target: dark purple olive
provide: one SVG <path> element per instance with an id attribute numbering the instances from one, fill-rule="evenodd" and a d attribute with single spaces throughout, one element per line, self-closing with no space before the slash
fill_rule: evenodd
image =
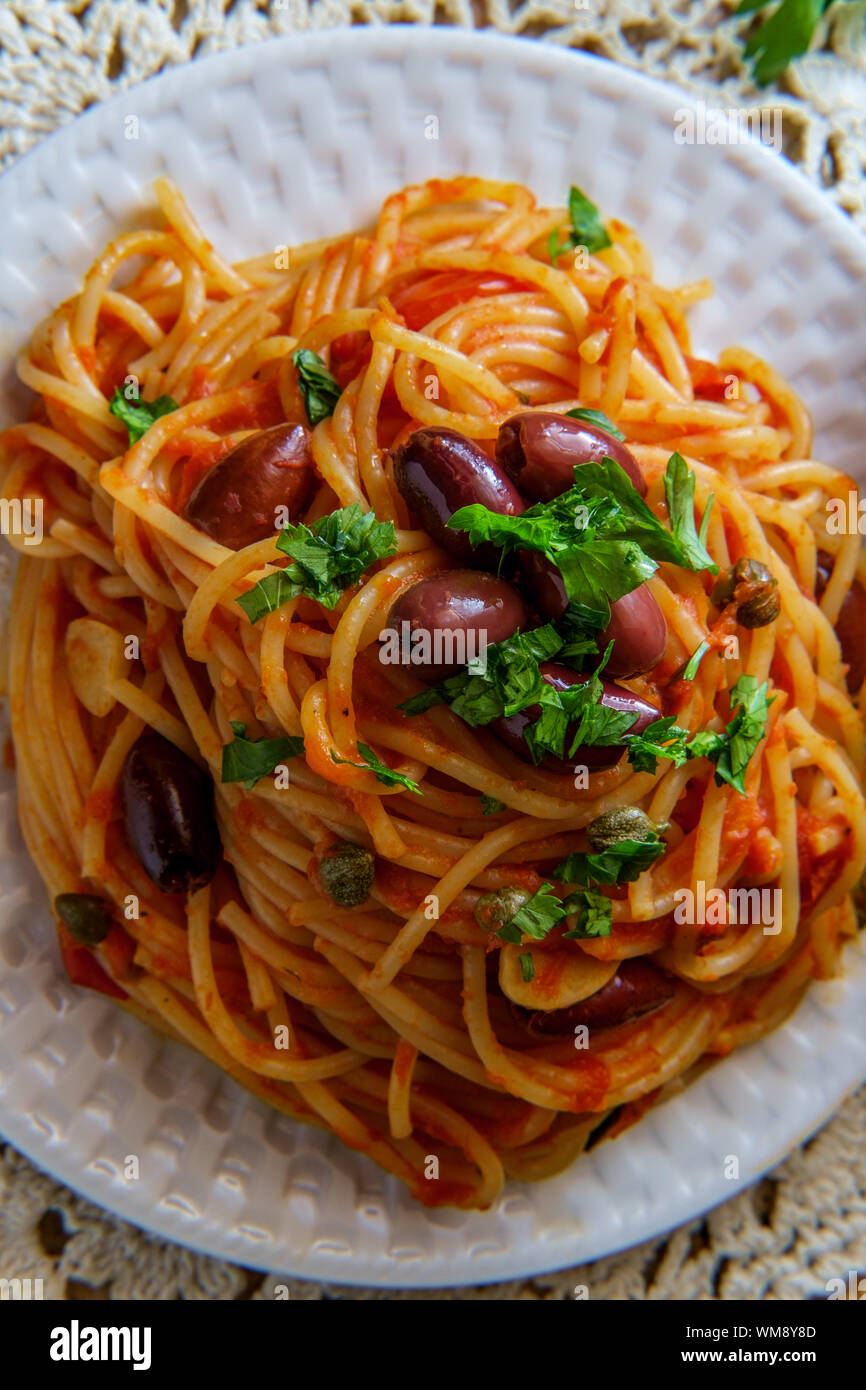
<path id="1" fill-rule="evenodd" d="M 621 964 L 616 975 L 594 994 L 571 1006 L 546 1012 L 520 1010 L 519 1016 L 531 1034 L 538 1036 L 571 1036 L 577 1026 L 585 1026 L 592 1030 L 600 1030 L 621 1025 L 654 1011 L 668 1002 L 675 993 L 673 980 L 643 960 L 628 960 Z"/>
<path id="2" fill-rule="evenodd" d="M 545 620 L 555 622 L 565 614 L 569 602 L 561 572 L 545 555 L 537 551 L 521 550 L 519 554 L 520 570 L 525 590 L 539 613 Z"/>
<path id="3" fill-rule="evenodd" d="M 486 645 L 502 641 L 527 627 L 527 612 L 520 594 L 510 585 L 492 574 L 475 570 L 449 570 L 422 579 L 400 594 L 389 614 L 387 629 L 398 635 L 391 640 L 399 643 L 401 663 L 412 667 L 421 679 L 436 682 L 452 675 L 470 659 L 483 653 Z M 387 646 L 380 650 L 380 659 L 386 660 Z M 421 634 L 413 640 L 412 633 Z"/>
<path id="4" fill-rule="evenodd" d="M 667 625 L 661 610 L 646 584 L 611 602 L 611 621 L 598 637 L 599 652 L 604 652 L 609 642 L 613 640 L 614 646 L 605 669 L 607 675 L 626 679 L 654 669 L 664 654 L 667 638 Z M 524 584 L 538 611 L 546 620 L 556 622 L 566 612 L 568 600 L 561 573 L 546 557 L 538 552 L 520 551 L 520 565 Z"/>
<path id="5" fill-rule="evenodd" d="M 547 753 L 539 763 L 542 768 L 560 774 L 573 774 L 575 765 L 584 765 L 591 771 L 600 771 L 614 766 L 624 754 L 624 746 L 581 745 L 573 754 L 561 759 Z M 659 710 L 630 691 L 604 679 L 601 703 L 608 708 L 637 715 L 635 723 L 629 728 L 628 733 L 640 733 L 661 714 Z M 518 755 L 527 761 L 532 762 L 531 752 L 524 736 L 525 729 L 541 716 L 541 706 L 533 705 L 509 717 L 494 720 L 489 727 Z M 583 683 L 589 678 L 556 663 L 542 663 L 539 669 L 544 680 L 556 689 L 561 690 Z M 573 737 L 573 726 L 566 733 L 565 746 L 567 750 Z"/>
<path id="6" fill-rule="evenodd" d="M 605 669 L 605 675 L 626 679 L 652 670 L 663 658 L 667 641 L 667 626 L 663 613 L 647 585 L 644 584 L 611 603 L 611 620 L 598 639 L 599 650 L 603 652 L 612 640 L 614 645 Z"/>
<path id="7" fill-rule="evenodd" d="M 835 626 L 835 630 L 840 644 L 843 661 L 847 663 L 849 668 L 846 679 L 848 690 L 853 694 L 858 692 L 866 675 L 866 592 L 859 580 L 855 579 L 842 604 Z M 817 557 L 816 597 L 820 600 L 829 582 L 835 559 L 829 554 L 820 550 Z"/>
<path id="8" fill-rule="evenodd" d="M 150 879 L 165 893 L 190 892 L 211 882 L 224 855 L 214 812 L 212 780 L 183 751 L 153 731 L 145 733 L 129 751 L 122 770 L 120 793 L 127 841 Z"/>
<path id="9" fill-rule="evenodd" d="M 639 465 L 629 449 L 620 441 L 594 425 L 553 412 L 529 411 L 514 416 L 501 426 L 496 443 L 496 459 L 506 473 L 518 486 L 522 495 L 533 502 L 552 500 L 574 485 L 574 466 L 599 461 L 606 456 L 620 464 L 642 497 L 646 494 L 646 483 Z"/>
<path id="10" fill-rule="evenodd" d="M 296 520 L 311 496 L 315 479 L 309 430 L 301 424 L 284 423 L 249 436 L 211 467 L 196 486 L 183 511 L 184 519 L 227 548 L 237 550 L 273 535 L 277 530 L 276 509 L 285 506 L 288 518 Z"/>
<path id="11" fill-rule="evenodd" d="M 401 495 L 420 524 L 437 544 L 464 563 L 478 568 L 494 570 L 498 567 L 502 551 L 489 543 L 473 548 L 466 532 L 448 529 L 447 520 L 460 508 L 477 502 L 497 514 L 516 515 L 523 513 L 525 505 L 517 489 L 495 461 L 475 443 L 456 431 L 444 428 L 425 427 L 415 431 L 394 453 L 394 477 Z"/>

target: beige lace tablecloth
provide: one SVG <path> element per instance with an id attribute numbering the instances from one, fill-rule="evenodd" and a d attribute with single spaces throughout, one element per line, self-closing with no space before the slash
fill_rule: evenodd
<path id="1" fill-rule="evenodd" d="M 779 84 L 758 95 L 741 60 L 743 23 L 724 23 L 734 5 L 707 0 L 432 0 L 139 0 L 0 0 L 0 162 L 8 162 L 85 108 L 169 65 L 283 32 L 366 22 L 417 22 L 481 27 L 587 50 L 680 85 L 712 104 L 782 107 L 786 154 L 866 231 L 866 0 L 834 4 L 822 22 L 813 52 L 796 64 Z M 290 1281 L 291 1297 L 569 1299 L 576 1284 L 587 1284 L 591 1298 L 734 1299 L 799 1299 L 824 1294 L 827 1279 L 866 1269 L 866 1087 L 824 1129 L 755 1187 L 670 1235 L 590 1265 L 526 1281 L 438 1294 L 364 1291 Z M 0 1144 L 0 1268 L 43 1280 L 46 1298 L 230 1299 L 271 1297 L 275 1279 L 155 1240 L 93 1206 L 38 1171 L 23 1157 Z"/>

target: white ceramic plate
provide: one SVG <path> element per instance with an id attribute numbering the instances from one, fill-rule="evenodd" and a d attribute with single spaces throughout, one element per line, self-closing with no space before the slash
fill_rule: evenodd
<path id="1" fill-rule="evenodd" d="M 348 229 L 370 218 L 385 194 L 432 175 L 472 172 L 524 181 L 544 200 L 561 203 L 570 181 L 588 190 L 604 211 L 638 227 L 664 283 L 711 275 L 719 293 L 692 318 L 697 349 L 710 354 L 735 341 L 756 349 L 788 375 L 816 414 L 819 454 L 860 475 L 866 426 L 864 302 L 866 251 L 857 233 L 792 168 L 760 147 L 683 147 L 672 136 L 682 95 L 607 63 L 534 42 L 432 29 L 389 26 L 275 40 L 170 71 L 94 109 L 38 147 L 0 180 L 0 223 L 3 227 L 0 345 L 5 365 L 38 319 L 73 289 L 93 256 L 118 229 L 134 225 L 152 205 L 149 182 L 162 171 L 179 181 L 210 236 L 231 257 Z M 192 1053 L 160 1039 L 99 997 L 76 989 L 63 977 L 44 891 L 24 852 L 14 819 L 12 778 L 4 771 L 0 792 L 0 1131 L 41 1166 L 103 1206 L 167 1238 L 252 1266 L 336 1281 L 404 1287 L 475 1283 L 552 1270 L 628 1246 L 696 1215 L 747 1185 L 819 1125 L 866 1074 L 866 940 L 847 950 L 845 979 L 813 987 L 793 1020 L 760 1044 L 737 1053 L 614 1143 L 600 1146 L 561 1177 L 536 1185 L 511 1185 L 489 1213 L 427 1212 L 412 1205 L 403 1188 L 331 1138 L 278 1117 Z M 2 410 L 13 419 L 27 404 L 7 371 Z M 123 1160 L 139 1156 L 140 1180 L 123 1181 Z M 725 1178 L 727 1156 L 739 1159 L 739 1179 Z"/>

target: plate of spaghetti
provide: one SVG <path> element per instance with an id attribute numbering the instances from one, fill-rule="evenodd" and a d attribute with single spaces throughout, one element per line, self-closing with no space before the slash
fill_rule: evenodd
<path id="1" fill-rule="evenodd" d="M 545 1270 L 633 1243 L 723 1200 L 812 1130 L 866 1074 L 858 888 L 866 860 L 862 775 L 866 597 L 855 465 L 866 414 L 854 387 L 866 258 L 855 234 L 779 161 L 757 146 L 680 150 L 670 136 L 674 96 L 618 69 L 533 45 L 439 33 L 349 33 L 246 49 L 166 76 L 82 118 L 5 177 L 17 279 L 6 296 L 19 347 L 1 446 L 4 527 L 15 553 L 5 638 L 10 764 L 3 804 L 0 1128 L 29 1154 L 96 1200 L 169 1237 L 254 1265 L 357 1282 L 436 1285 Z"/>

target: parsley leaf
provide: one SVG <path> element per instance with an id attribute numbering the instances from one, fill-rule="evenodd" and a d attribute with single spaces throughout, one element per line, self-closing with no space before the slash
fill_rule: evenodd
<path id="1" fill-rule="evenodd" d="M 571 852 L 553 871 L 553 878 L 569 883 L 576 883 L 587 887 L 593 884 L 620 884 L 634 881 L 666 851 L 666 844 L 656 835 L 643 840 L 625 839 L 598 853 Z"/>
<path id="2" fill-rule="evenodd" d="M 109 411 L 127 426 L 130 447 L 138 442 L 156 420 L 179 408 L 179 403 L 167 395 L 160 396 L 154 402 L 127 399 L 120 387 L 117 387 L 109 404 Z"/>
<path id="3" fill-rule="evenodd" d="M 531 982 L 534 978 L 534 961 L 531 953 L 527 952 L 519 954 L 519 960 L 524 982 Z"/>
<path id="4" fill-rule="evenodd" d="M 704 544 L 714 497 L 710 494 L 702 519 L 700 533 L 696 530 L 694 520 L 695 477 L 679 453 L 675 452 L 669 458 L 664 478 L 664 488 L 673 535 L 686 557 L 685 567 L 695 570 L 709 569 L 713 573 L 718 573 L 718 567 L 713 561 Z"/>
<path id="5" fill-rule="evenodd" d="M 539 663 L 548 660 L 559 651 L 563 643 L 552 624 L 546 624 L 526 634 L 518 634 L 486 648 L 486 668 L 482 671 L 477 662 L 398 706 L 408 716 L 419 714 L 444 701 L 471 726 L 484 725 L 501 716 L 509 716 L 541 699 L 546 688 L 539 671 Z"/>
<path id="6" fill-rule="evenodd" d="M 715 765 L 715 780 L 718 785 L 726 782 L 745 795 L 744 779 L 745 771 L 752 755 L 765 735 L 769 707 L 774 699 L 768 697 L 768 683 L 764 682 L 759 686 L 754 675 L 742 675 L 730 691 L 730 707 L 737 712 L 722 734 L 707 730 L 694 736 L 689 747 L 689 757 L 708 757 Z"/>
<path id="7" fill-rule="evenodd" d="M 506 803 L 485 794 L 481 794 L 482 814 L 486 816 L 496 814 L 506 809 Z"/>
<path id="8" fill-rule="evenodd" d="M 667 716 L 653 722 L 639 735 L 625 734 L 624 741 L 628 747 L 628 758 L 637 771 L 655 773 L 658 757 L 670 758 L 678 768 L 689 759 L 705 757 L 715 764 L 715 779 L 718 786 L 726 782 L 744 795 L 744 774 L 749 761 L 765 734 L 769 707 L 774 699 L 768 697 L 768 682 L 758 685 L 755 676 L 745 674 L 740 677 L 730 692 L 730 708 L 736 712 L 724 731 L 703 730 L 691 736 L 688 731 L 677 727 L 673 716 Z"/>
<path id="9" fill-rule="evenodd" d="M 564 940 L 606 937 L 611 934 L 612 924 L 612 911 L 611 900 L 601 893 L 591 888 L 586 888 L 572 894 L 565 901 L 569 915 L 578 912 L 578 919 L 573 929 L 562 934 Z"/>
<path id="10" fill-rule="evenodd" d="M 754 59 L 754 75 L 758 86 L 766 86 L 781 74 L 793 59 L 807 52 L 819 20 L 833 0 L 783 0 L 772 15 L 749 39 L 744 50 L 745 56 Z M 770 0 L 743 0 L 734 13 L 738 15 L 764 8 Z"/>
<path id="11" fill-rule="evenodd" d="M 544 881 L 540 887 L 509 921 L 503 924 L 495 934 L 503 941 L 519 944 L 523 935 L 536 940 L 543 940 L 556 924 L 562 920 L 566 914 L 562 900 L 556 894 L 552 884 Z"/>
<path id="12" fill-rule="evenodd" d="M 710 644 L 706 641 L 702 641 L 692 654 L 684 667 L 679 679 L 683 681 L 693 681 L 696 675 L 701 662 L 704 656 L 710 649 Z"/>
<path id="13" fill-rule="evenodd" d="M 610 603 L 635 589 L 655 572 L 657 561 L 666 561 L 692 570 L 717 569 L 693 523 L 694 476 L 679 454 L 672 455 L 664 483 L 672 524 L 671 531 L 656 517 L 633 486 L 625 471 L 609 457 L 575 467 L 575 483 L 570 489 L 550 501 L 535 504 L 516 517 L 495 513 L 477 503 L 459 509 L 447 522 L 451 529 L 466 531 L 472 546 L 491 541 L 505 554 L 518 549 L 541 551 L 560 571 L 571 606 L 584 614 L 600 615 L 599 627 L 609 621 Z"/>
<path id="14" fill-rule="evenodd" d="M 576 419 L 600 428 L 617 440 L 623 441 L 625 436 L 609 419 L 602 411 L 586 408 L 576 408 L 565 412 L 566 416 Z"/>
<path id="15" fill-rule="evenodd" d="M 380 782 L 386 785 L 400 785 L 419 795 L 423 795 L 418 784 L 405 775 L 395 771 L 382 762 L 369 746 L 359 741 L 358 749 L 365 761 L 358 763 L 341 758 L 332 749 L 331 758 L 335 763 L 349 765 L 359 769 L 372 771 Z"/>
<path id="16" fill-rule="evenodd" d="M 669 758 L 677 768 L 687 761 L 686 745 L 690 737 L 690 732 L 677 726 L 675 716 L 664 716 L 654 721 L 640 734 L 627 734 L 624 740 L 628 747 L 628 759 L 636 771 L 656 774 L 658 757 Z"/>
<path id="17" fill-rule="evenodd" d="M 578 187 L 572 186 L 569 193 L 568 205 L 571 228 L 563 241 L 559 243 L 557 228 L 551 232 L 548 242 L 548 249 L 553 265 L 566 250 L 584 246 L 588 252 L 593 253 L 611 246 L 611 241 L 604 227 L 597 207 Z"/>
<path id="18" fill-rule="evenodd" d="M 331 415 L 342 393 L 342 389 L 319 355 L 310 349 L 296 349 L 292 355 L 292 360 L 297 370 L 299 386 L 310 425 L 314 426 Z"/>
<path id="19" fill-rule="evenodd" d="M 331 609 L 337 605 L 345 589 L 354 585 L 371 564 L 394 553 L 397 545 L 393 522 L 378 522 L 374 511 L 363 513 L 359 504 L 353 503 L 347 507 L 338 509 L 308 526 L 303 523 L 290 525 L 279 532 L 276 548 L 292 557 L 295 562 L 283 570 L 267 576 L 236 600 L 253 623 L 297 595 L 304 595 Z"/>
<path id="20" fill-rule="evenodd" d="M 284 736 L 271 739 L 265 738 L 250 740 L 246 738 L 246 725 L 232 720 L 233 742 L 223 745 L 222 756 L 221 781 L 225 783 L 243 781 L 247 790 L 251 790 L 259 779 L 273 772 L 277 766 L 304 752 L 304 739 L 297 736 Z"/>

